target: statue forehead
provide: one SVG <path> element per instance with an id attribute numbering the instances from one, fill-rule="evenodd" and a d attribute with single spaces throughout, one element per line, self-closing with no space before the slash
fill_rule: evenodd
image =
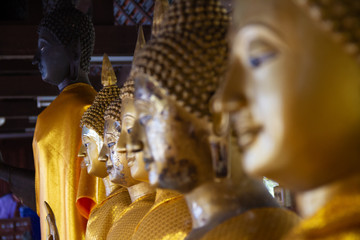
<path id="1" fill-rule="evenodd" d="M 234 27 L 239 28 L 251 22 L 259 22 L 257 21 L 266 22 L 282 22 L 285 20 L 296 19 L 297 13 L 301 12 L 299 8 L 294 4 L 293 0 L 237 0 L 235 5 L 233 17 Z"/>
<path id="2" fill-rule="evenodd" d="M 88 137 L 94 139 L 100 139 L 100 137 L 98 133 L 94 130 L 85 126 L 83 126 L 82 129 L 82 136 L 84 137 Z"/>
<path id="3" fill-rule="evenodd" d="M 39 41 L 41 40 L 45 40 L 47 43 L 52 44 L 61 45 L 60 41 L 59 41 L 53 33 L 44 28 L 40 28 L 39 31 Z"/>

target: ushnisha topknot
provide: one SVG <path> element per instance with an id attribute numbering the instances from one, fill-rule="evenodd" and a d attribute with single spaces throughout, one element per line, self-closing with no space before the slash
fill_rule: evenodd
<path id="1" fill-rule="evenodd" d="M 104 118 L 105 110 L 109 107 L 110 103 L 119 98 L 120 90 L 116 84 L 117 82 L 115 74 L 108 57 L 106 54 L 104 54 L 102 70 L 102 80 L 103 88 L 99 92 L 95 98 L 93 103 L 87 110 L 83 115 L 80 124 L 81 127 L 86 127 L 94 130 L 98 133 L 101 138 L 103 138 L 104 132 L 104 122 L 105 122 Z"/>
<path id="2" fill-rule="evenodd" d="M 356 57 L 360 63 L 360 1 L 356 0 L 292 0 L 298 5 L 306 10 L 312 19 L 319 23 L 322 29 L 328 32 L 330 32 L 334 40 L 343 44 L 346 52 Z"/>
<path id="3" fill-rule="evenodd" d="M 89 72 L 90 62 L 91 56 L 93 52 L 95 35 L 93 24 L 90 18 L 85 14 L 75 8 L 71 1 L 67 0 L 59 0 L 54 7 L 41 21 L 38 28 L 38 32 L 44 29 L 48 31 L 54 35 L 61 44 L 67 46 L 72 43 L 79 38 L 81 48 L 80 67 L 84 72 Z"/>
<path id="4" fill-rule="evenodd" d="M 209 105 L 210 99 L 215 92 L 221 79 L 225 73 L 228 54 L 227 32 L 229 25 L 229 17 L 225 9 L 218 0 L 178 0 L 173 3 L 164 17 L 163 24 L 160 28 L 158 36 L 150 41 L 139 54 L 135 61 L 131 74 L 134 79 L 139 75 L 146 75 L 150 81 L 162 91 L 174 99 L 189 112 L 194 114 L 198 117 L 204 117 L 210 119 L 211 115 Z"/>
<path id="5" fill-rule="evenodd" d="M 134 79 L 132 74 L 130 74 L 120 91 L 120 97 L 121 99 L 128 98 L 134 98 L 134 93 L 135 89 L 134 84 Z M 138 31 L 138 35 L 135 49 L 134 54 L 134 62 L 138 56 L 141 49 L 145 46 L 146 42 L 142 26 L 141 25 Z"/>

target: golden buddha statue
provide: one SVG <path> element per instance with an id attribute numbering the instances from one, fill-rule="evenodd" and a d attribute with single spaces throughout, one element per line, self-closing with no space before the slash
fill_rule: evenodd
<path id="1" fill-rule="evenodd" d="M 109 60 L 108 56 L 104 54 L 102 70 L 102 81 L 103 87 L 96 97 L 94 103 L 87 110 L 84 114 L 81 120 L 82 134 L 82 146 L 79 153 L 79 157 L 83 157 L 87 170 L 89 174 L 103 179 L 106 192 L 106 198 L 91 211 L 87 225 L 86 232 L 86 239 L 105 239 L 110 228 L 117 220 L 119 214 L 130 205 L 130 198 L 126 189 L 121 186 L 110 181 L 107 171 L 105 161 L 101 160 L 99 156 L 104 140 L 104 115 L 107 108 L 119 95 L 120 91 L 117 85 L 117 80 L 113 69 Z"/>
<path id="2" fill-rule="evenodd" d="M 257 176 L 266 176 L 297 192 L 297 204 L 301 215 L 306 218 L 298 227 L 294 229 L 287 239 L 360 239 L 360 164 L 359 160 L 360 126 L 360 97 L 358 89 L 360 76 L 359 55 L 359 20 L 360 6 L 358 1 L 344 0 L 323 1 L 319 0 L 238 0 L 234 13 L 234 25 L 232 31 L 232 49 L 229 74 L 213 105 L 214 111 L 230 115 L 231 121 L 237 131 L 239 144 L 244 150 L 244 168 L 249 174 Z"/>
<path id="3" fill-rule="evenodd" d="M 185 201 L 182 195 L 174 191 L 163 189 L 156 189 L 156 194 L 155 201 L 150 208 L 145 214 L 134 226 L 134 233 L 131 239 L 183 239 L 191 229 L 191 217 Z M 128 166 L 130 170 L 131 178 L 148 183 L 148 173 L 145 168 L 143 146 L 146 142 L 143 138 L 144 136 L 138 124 L 134 103 L 134 82 L 131 75 L 121 89 L 120 100 L 121 98 L 121 107 L 119 103 L 119 108 L 112 111 L 119 116 L 116 118 L 121 120 L 121 128 L 129 134 L 123 140 L 125 142 Z M 140 50 L 145 44 L 145 39 L 141 28 L 140 27 L 137 44 L 134 55 L 135 60 Z M 158 7 L 155 10 L 155 19 L 158 15 Z M 118 143 L 124 146 L 124 142 L 119 141 Z M 118 232 L 119 236 L 124 236 L 124 235 Z"/>
<path id="4" fill-rule="evenodd" d="M 91 187 L 80 189 L 86 182 L 96 182 L 95 178 L 86 174 L 81 174 L 81 159 L 77 157 L 81 142 L 81 129 L 79 125 L 81 116 L 94 100 L 96 92 L 91 86 L 88 77 L 89 66 L 94 43 L 94 30 L 93 25 L 89 17 L 75 8 L 69 1 L 59 0 L 54 7 L 42 20 L 39 26 L 38 50 L 34 58 L 33 63 L 39 66 L 43 81 L 58 87 L 60 91 L 59 95 L 38 117 L 33 142 L 35 173 L 35 186 L 37 210 L 41 220 L 41 234 L 44 240 L 47 232 L 46 210 L 42 202 L 47 201 L 56 216 L 60 239 L 83 239 L 86 226 L 86 218 L 92 207 L 96 205 L 97 191 Z M 80 199 L 76 199 L 79 192 Z"/>
<path id="5" fill-rule="evenodd" d="M 149 210 L 154 203 L 155 195 L 155 190 L 145 181 L 147 178 L 147 172 L 141 169 L 142 153 L 127 153 L 126 148 L 126 144 L 131 133 L 134 122 L 134 109 L 131 97 L 129 99 L 129 89 L 128 80 L 121 89 L 120 97 L 112 103 L 108 108 L 105 115 L 105 139 L 104 148 L 108 147 L 109 157 L 107 163 L 108 171 L 111 181 L 121 185 L 128 190 L 132 203 L 121 213 L 117 216 L 117 220 L 110 229 L 106 239 L 131 239 L 137 225 L 142 218 Z M 140 26 L 135 53 L 145 44 L 144 34 Z M 131 170 L 138 179 L 132 177 Z"/>
<path id="6" fill-rule="evenodd" d="M 132 74 L 135 80 L 135 105 L 140 123 L 144 129 L 153 160 L 148 162 L 150 184 L 162 188 L 175 190 L 184 194 L 192 217 L 193 230 L 187 235 L 187 239 L 232 239 L 239 238 L 250 239 L 277 239 L 288 231 L 297 221 L 296 215 L 280 208 L 262 184 L 255 180 L 248 178 L 242 171 L 237 161 L 226 162 L 227 144 L 226 139 L 217 138 L 214 133 L 209 103 L 225 70 L 228 51 L 226 38 L 229 21 L 226 11 L 217 0 L 206 1 L 202 0 L 180 0 L 173 3 L 165 17 L 158 36 L 145 46 L 136 59 Z M 254 229 L 261 228 L 267 229 L 266 224 L 270 222 L 279 223 L 274 231 L 261 234 L 252 233 Z M 228 163 L 235 164 L 232 170 L 232 177 L 228 177 Z M 228 233 L 225 238 L 221 235 L 225 229 Z M 261 236 L 272 236 L 267 238 Z"/>

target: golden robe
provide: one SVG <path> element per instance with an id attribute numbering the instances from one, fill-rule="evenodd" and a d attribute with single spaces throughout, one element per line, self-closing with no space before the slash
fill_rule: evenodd
<path id="1" fill-rule="evenodd" d="M 230 219 L 222 223 L 204 235 L 200 240 L 219 240 L 217 239 L 228 240 L 238 239 L 247 240 L 280 240 L 290 232 L 292 228 L 300 222 L 300 218 L 294 213 L 288 210 L 280 208 L 259 208 L 255 209 L 249 210 L 244 213 Z"/>
<path id="2" fill-rule="evenodd" d="M 87 220 L 79 212 L 76 206 L 76 199 L 78 190 L 82 159 L 78 158 L 77 156 L 81 143 L 81 135 L 80 120 L 84 112 L 92 103 L 95 97 L 96 92 L 90 85 L 82 83 L 76 83 L 66 87 L 59 95 L 38 117 L 33 140 L 33 146 L 35 170 L 35 186 L 37 207 L 37 211 L 40 217 L 42 239 L 46 239 L 47 233 L 46 212 L 44 208 L 43 202 L 47 201 L 54 212 L 59 233 L 60 239 L 65 240 L 84 239 Z M 90 212 L 91 208 L 97 203 L 93 203 L 98 198 L 94 195 L 97 191 L 90 189 L 87 195 L 86 190 L 81 194 L 88 206 L 84 206 L 84 210 Z M 98 181 L 89 175 L 83 175 L 82 181 L 87 182 L 94 182 Z"/>
<path id="3" fill-rule="evenodd" d="M 185 238 L 192 228 L 192 221 L 190 213 L 184 197 L 180 194 L 173 191 L 157 189 L 155 203 L 149 211 L 143 218 L 138 225 L 132 240 L 143 240 L 147 239 L 156 240 L 168 240 L 173 239 L 180 240 Z"/>
<path id="4" fill-rule="evenodd" d="M 303 221 L 300 225 L 293 230 L 286 239 L 291 240 L 338 240 L 360 240 L 360 194 L 355 195 L 346 195 L 335 198 L 328 203 L 312 217 Z"/>
<path id="5" fill-rule="evenodd" d="M 125 209 L 119 217 L 118 221 L 114 223 L 114 224 L 110 229 L 107 236 L 107 240 L 119 240 L 117 239 L 126 240 L 131 239 L 134 233 L 135 229 L 140 221 L 153 205 L 155 200 L 155 193 L 152 193 L 139 198 L 132 203 L 131 203 L 129 207 Z"/>
<path id="6" fill-rule="evenodd" d="M 109 230 L 116 221 L 120 218 L 123 211 L 131 204 L 131 200 L 129 195 L 127 189 L 123 188 L 120 188 L 112 194 L 108 196 L 105 200 L 94 208 L 91 213 L 87 224 L 86 233 L 86 240 L 105 240 L 107 236 Z"/>

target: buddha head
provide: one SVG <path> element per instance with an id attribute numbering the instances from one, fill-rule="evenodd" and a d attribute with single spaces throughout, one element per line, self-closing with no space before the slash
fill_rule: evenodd
<path id="1" fill-rule="evenodd" d="M 80 71 L 88 73 L 90 64 L 90 58 L 93 51 L 94 41 L 94 28 L 90 18 L 72 5 L 71 1 L 65 0 L 59 0 L 46 16 L 42 19 L 38 29 L 39 36 L 38 43 L 38 49 L 34 57 L 33 64 L 38 64 L 43 80 L 48 83 L 58 86 L 66 79 L 71 80 L 76 80 Z"/>
<path id="2" fill-rule="evenodd" d="M 136 123 L 136 114 L 134 104 L 134 85 L 133 80 L 130 76 L 120 90 L 120 97 L 109 106 L 105 114 L 105 145 L 107 145 L 109 150 L 110 156 L 107 163 L 110 180 L 126 187 L 130 187 L 142 181 L 148 181 L 148 175 L 144 166 L 142 150 L 142 142 L 139 136 L 139 132 Z M 134 56 L 136 58 L 138 51 L 142 48 L 145 43 L 144 33 L 140 25 Z"/>
<path id="3" fill-rule="evenodd" d="M 348 0 L 332 0 L 328 1 L 316 0 L 237 0 L 234 14 L 234 24 L 231 35 L 231 46 L 230 69 L 226 80 L 218 93 L 213 105 L 215 111 L 230 115 L 231 122 L 237 131 L 239 145 L 244 149 L 244 167 L 247 172 L 256 176 L 266 176 L 279 182 L 283 185 L 299 191 L 315 188 L 359 172 L 360 140 L 360 96 L 359 89 L 360 69 L 359 62 L 360 2 Z"/>
<path id="4" fill-rule="evenodd" d="M 103 178 L 107 176 L 106 163 L 99 159 L 99 154 L 104 141 L 104 117 L 105 111 L 112 101 L 119 97 L 120 90 L 116 84 L 117 80 L 114 71 L 106 54 L 104 56 L 102 71 L 102 81 L 103 87 L 96 96 L 93 103 L 85 112 L 82 117 L 80 124 L 82 131 L 82 145 L 78 156 L 84 157 L 84 162 L 87 168 L 88 173 L 97 177 Z"/>
<path id="5" fill-rule="evenodd" d="M 123 113 L 123 103 L 122 98 L 118 98 L 110 104 L 105 113 L 104 120 L 105 118 L 104 143 L 104 148 L 108 154 L 106 165 L 109 176 L 110 181 L 121 185 L 125 187 L 130 187 L 140 182 L 136 180 L 132 177 L 130 168 L 130 164 L 128 161 L 128 155 L 126 151 L 126 146 L 127 136 L 131 131 L 132 115 L 130 115 L 129 119 L 125 119 L 122 117 Z M 119 145 L 119 142 L 123 142 L 123 144 Z"/>
<path id="6" fill-rule="evenodd" d="M 148 163 L 149 167 L 149 180 L 152 185 L 186 193 L 203 183 L 213 179 L 211 148 L 209 139 L 212 134 L 211 114 L 209 110 L 209 100 L 215 91 L 221 76 L 224 71 L 224 64 L 227 57 L 227 49 L 226 34 L 229 20 L 225 10 L 217 0 L 207 1 L 203 0 L 189 1 L 181 0 L 173 3 L 165 16 L 157 37 L 150 41 L 139 54 L 135 61 L 132 73 L 135 80 L 135 106 L 140 124 L 144 130 L 153 161 Z"/>

